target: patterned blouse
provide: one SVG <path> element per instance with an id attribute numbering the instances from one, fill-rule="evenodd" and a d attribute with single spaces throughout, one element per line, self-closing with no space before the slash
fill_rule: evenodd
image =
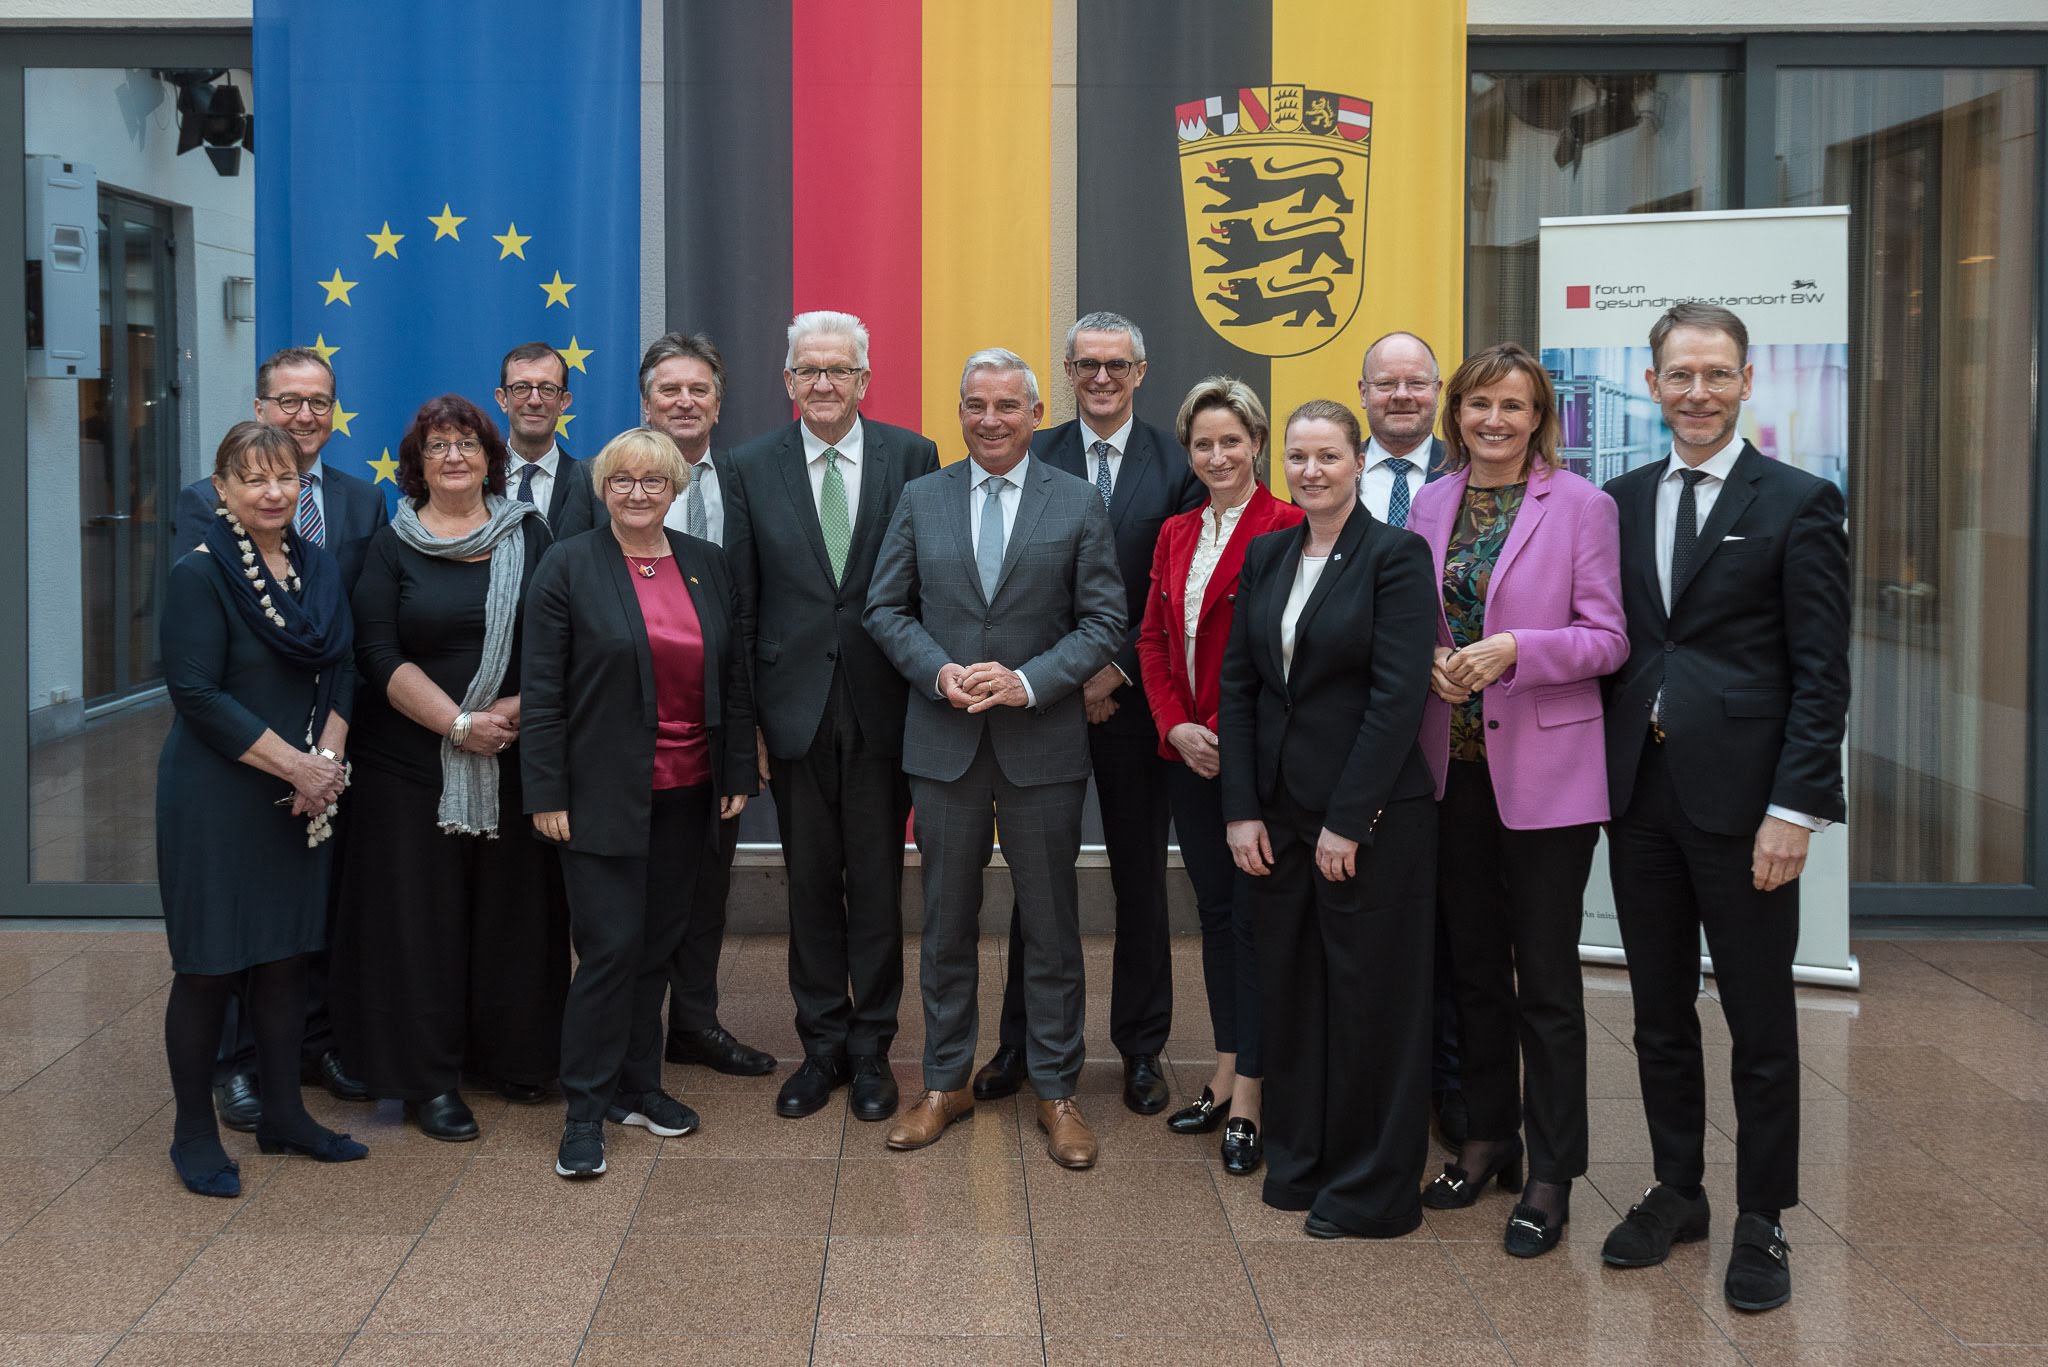
<path id="1" fill-rule="evenodd" d="M 1483 639 L 1485 602 L 1489 581 L 1526 490 L 1525 482 L 1500 487 L 1467 489 L 1446 551 L 1443 587 L 1444 611 L 1454 647 L 1461 648 Z M 1452 709 L 1449 754 L 1454 760 L 1483 761 L 1486 756 L 1481 693 Z"/>

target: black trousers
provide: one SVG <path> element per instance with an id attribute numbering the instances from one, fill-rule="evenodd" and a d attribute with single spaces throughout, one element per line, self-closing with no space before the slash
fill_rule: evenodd
<path id="1" fill-rule="evenodd" d="M 1529 830 L 1508 829 L 1501 820 L 1487 762 L 1451 760 L 1439 815 L 1437 907 L 1450 942 L 1463 1035 L 1462 1076 L 1473 1140 L 1505 1140 L 1525 1128 L 1532 1178 L 1562 1183 L 1585 1174 L 1587 1160 L 1586 1039 L 1578 945 L 1585 887 L 1599 831 L 1593 824 Z"/>
<path id="2" fill-rule="evenodd" d="M 1110 1038 L 1121 1055 L 1156 1054 L 1163 1050 L 1171 1028 L 1172 988 L 1165 876 L 1169 818 L 1167 771 L 1176 766 L 1158 756 L 1156 743 L 1146 736 L 1111 734 L 1103 725 L 1089 728 L 1092 766 L 1115 900 L 1115 938 L 1112 961 Z M 1003 1047 L 1024 1048 L 1023 933 L 1013 912 L 1000 1034 Z"/>
<path id="3" fill-rule="evenodd" d="M 1390 803 L 1379 819 L 1373 844 L 1359 848 L 1357 876 L 1338 883 L 1323 879 L 1313 861 L 1323 816 L 1284 802 L 1264 815 L 1275 858 L 1269 875 L 1253 880 L 1266 1055 L 1264 1118 L 1267 1152 L 1266 1203 L 1283 1210 L 1309 1210 L 1361 1235 L 1395 1238 L 1421 1224 L 1420 1186 L 1428 1148 L 1430 992 L 1437 829 L 1436 804 L 1426 796 Z"/>
<path id="4" fill-rule="evenodd" d="M 1461 1031 L 1456 993 L 1453 961 L 1449 938 L 1443 920 L 1439 917 L 1437 923 L 1433 980 L 1433 1007 L 1431 1053 L 1431 1087 L 1434 1092 L 1461 1091 L 1460 1068 L 1460 1045 Z"/>
<path id="5" fill-rule="evenodd" d="M 841 678 L 837 676 L 818 730 L 805 756 L 787 760 L 771 757 L 772 786 L 788 879 L 789 975 L 799 1037 L 808 1056 L 886 1054 L 896 1033 L 903 984 L 901 896 L 904 834 L 910 806 L 909 787 L 898 756 L 869 750 Z"/>
<path id="6" fill-rule="evenodd" d="M 686 873 L 694 881 L 688 917 L 668 963 L 669 996 L 668 1031 L 673 1034 L 718 1026 L 718 974 L 732 870 L 738 844 L 740 821 L 736 819 L 717 821 L 716 850 L 707 849 Z"/>
<path id="7" fill-rule="evenodd" d="M 1798 935 L 1798 881 L 1764 894 L 1752 886 L 1753 835 L 1726 836 L 1702 831 L 1687 819 L 1676 795 L 1684 776 L 1672 772 L 1664 747 L 1646 743 L 1630 807 L 1610 824 L 1610 868 L 1634 1005 L 1634 1040 L 1657 1180 L 1686 1187 L 1702 1181 L 1705 1125 L 1704 1072 L 1698 1016 L 1699 938 L 1703 928 L 1733 1046 L 1731 1076 L 1737 1119 L 1737 1198 L 1740 1209 L 1780 1210 L 1798 1202 L 1799 1062 L 1792 966 Z"/>
<path id="8" fill-rule="evenodd" d="M 1183 763 L 1167 763 L 1171 811 L 1185 870 L 1195 894 L 1202 936 L 1204 979 L 1216 1050 L 1236 1054 L 1236 1073 L 1245 1078 L 1262 1077 L 1259 983 L 1252 917 L 1252 880 L 1237 869 L 1228 848 L 1219 781 L 1199 777 Z"/>
<path id="9" fill-rule="evenodd" d="M 616 1095 L 636 1095 L 661 1087 L 662 998 L 669 985 L 670 965 L 705 882 L 695 875 L 712 849 L 715 814 L 711 783 L 654 792 L 646 857 L 606 856 L 567 850 L 561 852 L 577 965 L 561 1020 L 561 1082 L 570 1121 L 601 1121 Z"/>
<path id="10" fill-rule="evenodd" d="M 329 958 L 325 950 L 304 956 L 305 1016 L 300 1047 L 302 1070 L 336 1048 L 328 999 Z M 255 1075 L 258 1071 L 255 1034 L 242 1000 L 244 988 L 239 981 L 228 1000 L 220 1043 L 212 1077 L 216 1086 L 235 1074 Z M 329 838 L 333 848 L 328 864 L 330 883 L 327 936 L 330 945 L 334 935 L 334 918 L 346 850 L 349 804 L 345 802 L 331 821 L 333 833 Z"/>
<path id="11" fill-rule="evenodd" d="M 561 1011 L 568 980 L 568 914 L 557 853 L 535 837 L 521 806 L 514 756 L 501 765 L 500 838 L 443 834 L 437 825 L 438 789 L 364 764 L 356 767 L 351 799 L 356 804 L 331 957 L 335 1028 L 342 1057 L 373 1096 L 421 1101 L 456 1089 L 465 1070 L 502 1083 L 545 1084 L 558 1072 Z"/>

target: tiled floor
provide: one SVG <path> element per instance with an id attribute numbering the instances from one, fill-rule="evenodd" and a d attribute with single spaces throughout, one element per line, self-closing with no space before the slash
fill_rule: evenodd
<path id="1" fill-rule="evenodd" d="M 560 1112 L 473 1097 L 485 1134 L 474 1145 L 442 1146 L 398 1126 L 396 1106 L 315 1108 L 372 1145 L 369 1161 L 338 1167 L 259 1157 L 245 1136 L 228 1136 L 249 1193 L 233 1203 L 187 1196 L 163 1158 L 171 1124 L 159 1029 L 169 965 L 156 934 L 0 931 L 0 1362 L 49 1363 L 1397 1363 L 2048 1363 L 2048 943 L 1859 942 L 1868 986 L 1859 994 L 1801 990 L 1805 1063 L 1804 1207 L 1787 1214 L 1798 1296 L 1784 1311 L 1742 1318 L 1720 1300 L 1735 1151 L 1725 1085 L 1712 1088 L 1709 1188 L 1722 1215 L 1712 1243 L 1681 1248 L 1664 1268 L 1620 1273 L 1598 1264 L 1599 1238 L 1649 1178 L 1621 973 L 1588 971 L 1594 1161 L 1563 1248 L 1539 1262 L 1510 1261 L 1498 1245 L 1509 1202 L 1498 1193 L 1390 1244 L 1317 1244 L 1216 1164 L 1212 1139 L 1178 1139 L 1121 1108 L 1102 992 L 1090 995 L 1091 1055 L 1082 1104 L 1103 1138 L 1103 1162 L 1087 1174 L 1056 1169 L 1019 1104 L 986 1105 L 929 1151 L 895 1156 L 840 1104 L 800 1123 L 770 1113 L 777 1078 L 738 1080 L 672 1067 L 669 1085 L 704 1113 L 703 1131 L 675 1141 L 614 1129 L 607 1178 L 571 1186 L 551 1174 Z M 747 1040 L 795 1054 L 779 938 L 731 941 L 723 970 L 725 1021 Z M 1182 1095 L 1207 1078 L 1197 945 L 1175 942 L 1183 1036 L 1170 1051 Z M 895 1051 L 904 1085 L 914 1086 L 921 1029 L 911 1009 Z M 1003 949 L 992 940 L 983 949 L 985 1040 Z M 1711 1002 L 1702 1007 L 1714 1065 L 1726 1069 L 1725 1031 Z M 1090 984 L 1107 984 L 1107 943 L 1089 945 Z"/>

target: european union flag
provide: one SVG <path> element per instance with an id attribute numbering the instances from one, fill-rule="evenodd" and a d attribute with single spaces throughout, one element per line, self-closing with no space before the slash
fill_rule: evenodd
<path id="1" fill-rule="evenodd" d="M 613 435 L 638 421 L 639 201 L 639 0 L 492 0 L 491 4 L 372 0 L 256 0 L 253 26 L 257 124 L 264 136 L 257 162 L 258 336 L 262 354 L 290 344 L 319 348 L 337 371 L 337 415 L 326 461 L 395 489 L 395 454 L 403 431 L 422 401 L 448 391 L 467 395 L 506 430 L 492 395 L 502 354 L 524 341 L 548 341 L 569 361 L 572 403 L 558 427 L 563 449 L 591 456 Z"/>

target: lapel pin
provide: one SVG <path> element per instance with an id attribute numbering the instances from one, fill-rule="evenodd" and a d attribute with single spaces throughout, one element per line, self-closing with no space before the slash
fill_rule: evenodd
<path id="1" fill-rule="evenodd" d="M 1332 557 L 1333 561 L 1339 561 L 1343 558 L 1341 552 L 1334 552 Z"/>
<path id="2" fill-rule="evenodd" d="M 699 584 L 699 579 L 695 576 L 689 576 L 689 582 L 694 585 Z"/>

